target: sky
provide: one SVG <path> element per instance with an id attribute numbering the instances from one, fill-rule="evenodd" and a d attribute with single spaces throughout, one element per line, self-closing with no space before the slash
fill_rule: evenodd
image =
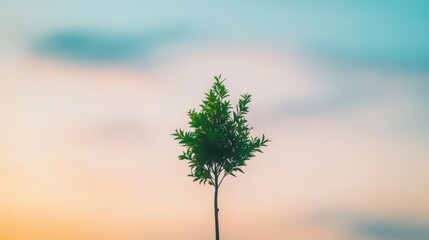
<path id="1" fill-rule="evenodd" d="M 255 136 L 264 134 L 272 140 L 264 152 L 249 161 L 244 174 L 226 179 L 219 193 L 221 238 L 227 240 L 294 239 L 307 240 L 429 240 L 429 125 L 429 2 L 420 0 L 362 1 L 273 1 L 96 1 L 0 0 L 0 239 L 15 240 L 143 240 L 197 240 L 214 238 L 213 188 L 193 183 L 186 163 L 177 159 L 182 150 L 171 135 L 176 128 L 186 128 L 188 120 L 185 112 L 199 105 L 213 82 L 213 76 L 222 74 L 234 103 L 243 92 L 253 94 L 248 119 Z"/>

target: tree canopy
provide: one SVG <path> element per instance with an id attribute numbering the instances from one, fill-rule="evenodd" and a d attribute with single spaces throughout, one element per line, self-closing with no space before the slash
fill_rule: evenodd
<path id="1" fill-rule="evenodd" d="M 229 93 L 224 84 L 225 79 L 221 80 L 221 75 L 215 77 L 214 83 L 210 90 L 205 94 L 205 98 L 200 106 L 200 110 L 192 109 L 188 111 L 190 132 L 182 129 L 176 129 L 173 135 L 180 145 L 186 148 L 180 156 L 179 154 L 179 160 L 187 160 L 191 171 L 188 176 L 192 177 L 194 181 L 219 187 L 226 176 L 231 175 L 235 177 L 237 172 L 244 173 L 243 168 L 248 160 L 253 157 L 256 152 L 262 152 L 261 148 L 267 146 L 268 139 L 263 135 L 260 137 L 254 137 L 250 135 L 252 129 L 245 118 L 249 111 L 248 105 L 251 101 L 251 95 L 246 93 L 241 96 L 235 108 L 232 107 L 230 100 L 228 100 Z"/>

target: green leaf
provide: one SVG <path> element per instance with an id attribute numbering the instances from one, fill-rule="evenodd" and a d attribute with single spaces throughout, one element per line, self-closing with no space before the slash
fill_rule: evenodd
<path id="1" fill-rule="evenodd" d="M 233 172 L 245 173 L 241 168 L 246 165 L 245 162 L 255 156 L 256 151 L 262 153 L 261 148 L 266 146 L 266 144 L 269 140 L 263 134 L 261 138 L 251 136 L 251 132 L 253 128 L 248 125 L 246 115 L 249 111 L 249 104 L 251 101 L 251 95 L 247 93 L 242 95 L 235 106 L 235 111 L 228 98 L 230 94 L 224 83 L 225 81 L 220 74 L 219 76 L 214 76 L 214 81 L 211 88 L 205 93 L 204 98 L 198 109 L 190 109 L 187 113 L 189 119 L 188 124 L 190 131 L 186 131 L 180 128 L 177 129 L 171 134 L 178 143 L 186 149 L 182 154 L 178 156 L 179 160 L 189 160 L 188 163 L 192 173 L 187 175 L 194 178 L 192 181 L 212 185 L 214 184 L 212 177 L 221 172 L 225 172 L 229 175 L 236 176 Z"/>

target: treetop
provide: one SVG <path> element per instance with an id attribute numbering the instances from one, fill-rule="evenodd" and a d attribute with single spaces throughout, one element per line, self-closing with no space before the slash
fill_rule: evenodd
<path id="1" fill-rule="evenodd" d="M 245 117 L 249 111 L 248 105 L 251 101 L 251 95 L 247 93 L 242 95 L 234 109 L 228 99 L 229 93 L 224 83 L 225 79 L 221 79 L 221 75 L 214 77 L 214 82 L 210 90 L 205 94 L 205 98 L 200 105 L 200 110 L 192 109 L 187 113 L 190 120 L 188 123 L 191 130 L 187 131 L 179 128 L 172 134 L 179 144 L 186 148 L 184 152 L 179 156 L 179 160 L 187 160 L 191 171 L 189 176 L 200 183 L 208 183 L 218 188 L 227 175 L 231 175 L 235 177 L 236 172 L 244 173 L 242 167 L 246 166 L 246 161 L 255 156 L 255 152 L 262 152 L 261 148 L 267 146 L 268 139 L 263 135 L 260 137 L 254 137 L 250 135 L 251 127 L 249 126 Z"/>

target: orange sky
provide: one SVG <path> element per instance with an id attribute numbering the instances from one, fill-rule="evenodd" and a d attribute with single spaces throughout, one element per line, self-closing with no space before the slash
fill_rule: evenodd
<path id="1" fill-rule="evenodd" d="M 246 91 L 253 95 L 249 118 L 256 134 L 265 133 L 272 141 L 266 151 L 250 161 L 244 175 L 226 180 L 220 192 L 221 231 L 225 239 L 244 240 L 273 239 L 325 239 L 334 240 L 352 236 L 353 218 L 395 219 L 420 223 L 426 221 L 429 214 L 428 170 L 429 135 L 413 123 L 422 106 L 414 96 L 417 87 L 404 84 L 401 77 L 369 71 L 339 76 L 302 53 L 279 54 L 275 49 L 264 46 L 251 48 L 219 45 L 207 50 L 197 48 L 191 53 L 179 55 L 152 68 L 140 68 L 116 65 L 109 67 L 87 66 L 29 56 L 19 56 L 0 75 L 0 239 L 16 240 L 85 239 L 187 239 L 209 239 L 213 232 L 212 201 L 213 189 L 192 183 L 185 163 L 176 160 L 181 149 L 169 136 L 175 128 L 187 125 L 186 111 L 197 106 L 211 83 L 213 75 L 222 72 L 233 99 Z M 326 80 L 334 76 L 338 78 L 356 76 L 361 79 L 360 86 L 370 97 L 356 104 L 342 107 L 336 103 L 318 106 L 325 98 L 342 91 L 340 82 Z M 323 218 L 323 215 L 351 215 L 351 220 Z M 297 103 L 299 108 L 288 108 L 287 102 Z"/>

